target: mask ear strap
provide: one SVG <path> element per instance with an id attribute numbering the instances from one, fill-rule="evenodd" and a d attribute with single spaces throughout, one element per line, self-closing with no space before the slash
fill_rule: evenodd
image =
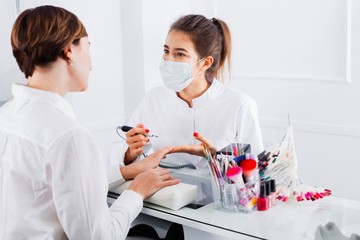
<path id="1" fill-rule="evenodd" d="M 195 63 L 198 63 L 205 59 L 205 58 L 206 57 L 202 58 Z M 200 70 L 200 71 L 204 71 L 202 67 Z"/>
<path id="2" fill-rule="evenodd" d="M 195 63 L 201 62 L 201 61 L 205 59 L 206 58 L 202 58 L 196 62 Z"/>

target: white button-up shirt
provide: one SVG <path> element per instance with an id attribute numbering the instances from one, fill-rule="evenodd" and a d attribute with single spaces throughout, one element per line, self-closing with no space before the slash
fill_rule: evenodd
<path id="1" fill-rule="evenodd" d="M 140 195 L 127 189 L 109 209 L 106 202 L 108 186 L 106 169 L 100 153 L 89 134 L 77 121 L 70 105 L 64 98 L 57 94 L 31 88 L 21 85 L 13 85 L 13 99 L 0 108 L 0 239 L 124 239 L 132 222 L 142 209 L 142 199 Z M 122 179 L 119 168 L 115 167 L 111 170 L 114 179 Z"/>

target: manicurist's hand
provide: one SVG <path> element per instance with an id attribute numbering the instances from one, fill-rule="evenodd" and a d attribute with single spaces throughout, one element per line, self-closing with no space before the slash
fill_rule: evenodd
<path id="1" fill-rule="evenodd" d="M 150 168 L 140 174 L 136 177 L 135 178 L 131 184 L 128 189 L 136 192 L 141 195 L 143 199 L 145 199 L 149 197 L 159 190 L 167 186 L 178 184 L 181 181 L 171 176 L 168 169 L 158 168 L 154 169 Z"/>
<path id="2" fill-rule="evenodd" d="M 128 144 L 128 148 L 125 154 L 124 161 L 126 164 L 131 162 L 135 160 L 137 157 L 141 155 L 143 151 L 143 147 L 146 146 L 150 139 L 143 135 L 145 134 L 149 134 L 149 130 L 145 128 L 145 126 L 141 124 L 138 124 L 138 125 L 130 130 L 126 133 L 126 143 Z"/>
<path id="3" fill-rule="evenodd" d="M 196 132 L 194 132 L 193 137 L 201 142 L 203 142 L 197 145 L 185 145 L 174 147 L 171 153 L 176 153 L 178 152 L 192 154 L 190 155 L 204 156 L 203 146 L 205 145 L 210 151 L 213 157 L 214 154 L 215 156 L 216 150 L 216 149 L 211 140 Z"/>

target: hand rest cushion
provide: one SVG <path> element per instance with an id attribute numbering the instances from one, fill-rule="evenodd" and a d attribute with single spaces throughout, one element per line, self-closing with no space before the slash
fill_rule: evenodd
<path id="1" fill-rule="evenodd" d="M 144 200 L 144 201 L 174 210 L 178 210 L 182 207 L 187 205 L 195 201 L 196 197 L 197 190 L 197 186 L 183 183 L 178 184 L 166 187 L 160 190 L 150 197 Z M 111 191 L 120 194 L 127 189 L 131 185 L 132 179 L 112 189 Z"/>

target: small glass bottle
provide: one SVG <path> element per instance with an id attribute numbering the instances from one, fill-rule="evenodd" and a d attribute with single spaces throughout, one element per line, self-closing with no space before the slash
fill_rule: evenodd
<path id="1" fill-rule="evenodd" d="M 270 182 L 271 192 L 270 196 L 271 200 L 270 203 L 271 201 L 271 206 L 277 205 L 276 204 L 276 184 L 275 179 L 271 179 Z"/>
<path id="2" fill-rule="evenodd" d="M 265 182 L 266 188 L 266 196 L 268 197 L 269 203 L 269 209 L 272 205 L 271 192 L 271 187 L 270 180 Z"/>
<path id="3" fill-rule="evenodd" d="M 257 207 L 258 211 L 263 211 L 268 210 L 269 206 L 269 200 L 266 194 L 266 183 L 261 183 L 260 188 L 260 194 L 258 199 L 257 200 Z"/>

